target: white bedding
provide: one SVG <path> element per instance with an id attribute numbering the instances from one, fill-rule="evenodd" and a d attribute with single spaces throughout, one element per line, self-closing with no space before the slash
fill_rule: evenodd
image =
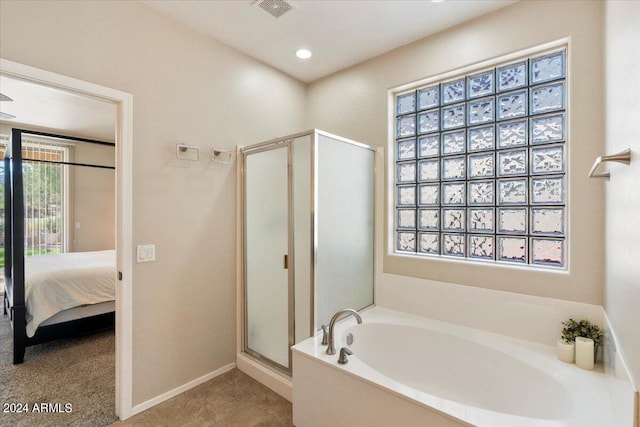
<path id="1" fill-rule="evenodd" d="M 71 253 L 25 257 L 25 299 L 27 324 L 26 328 L 28 337 L 33 337 L 38 327 L 42 322 L 61 311 L 83 305 L 100 303 L 115 300 L 116 259 L 114 250 Z"/>

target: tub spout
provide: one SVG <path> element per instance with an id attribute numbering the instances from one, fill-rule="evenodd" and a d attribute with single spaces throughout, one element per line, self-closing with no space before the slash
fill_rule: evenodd
<path id="1" fill-rule="evenodd" d="M 328 339 L 328 346 L 325 354 L 334 355 L 336 352 L 334 344 L 334 327 L 337 320 L 344 314 L 351 315 L 355 316 L 358 324 L 362 324 L 362 318 L 356 310 L 347 308 L 337 311 L 331 319 L 329 324 Z"/>

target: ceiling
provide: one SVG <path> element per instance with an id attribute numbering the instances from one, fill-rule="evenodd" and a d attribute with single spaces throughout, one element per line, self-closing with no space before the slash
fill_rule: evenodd
<path id="1" fill-rule="evenodd" d="M 293 8 L 277 19 L 261 9 L 255 0 L 198 1 L 184 0 L 142 0 L 149 6 L 171 16 L 198 31 L 207 34 L 304 82 L 310 82 L 393 49 L 512 3 L 518 0 L 447 0 L 439 2 L 428 0 L 286 0 Z M 14 100 L 0 102 L 0 111 L 17 117 L 1 123 L 34 128 L 106 141 L 114 141 L 116 112 L 115 105 L 95 99 L 4 76 L 0 77 L 0 91 Z M 301 47 L 310 49 L 314 55 L 308 60 L 297 59 L 293 53 Z"/>
<path id="2" fill-rule="evenodd" d="M 15 119 L 2 121 L 3 124 L 8 124 L 14 127 L 33 127 L 52 132 L 60 132 L 70 135 L 105 141 L 115 141 L 116 108 L 115 104 L 29 82 L 0 75 L 0 92 L 14 101 L 0 101 L 0 111 L 15 116 Z"/>
<path id="3" fill-rule="evenodd" d="M 453 0 L 443 1 L 421 0 L 286 0 L 293 8 L 277 19 L 259 7 L 260 0 L 195 1 L 189 0 L 143 0 L 144 3 L 185 23 L 195 29 L 211 36 L 304 82 L 310 82 L 383 53 L 510 4 L 518 0 Z M 301 47 L 313 51 L 313 56 L 307 60 L 296 59 L 294 52 Z"/>

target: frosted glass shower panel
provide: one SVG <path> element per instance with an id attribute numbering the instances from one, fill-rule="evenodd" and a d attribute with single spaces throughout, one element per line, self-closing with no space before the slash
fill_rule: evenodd
<path id="1" fill-rule="evenodd" d="M 284 268 L 284 255 L 288 253 L 289 242 L 288 225 L 288 147 L 283 147 L 249 154 L 246 158 L 246 206 L 245 232 L 246 244 L 246 260 L 247 348 L 285 367 L 289 367 L 289 289 L 288 270 Z"/>
<path id="2" fill-rule="evenodd" d="M 311 211 L 312 175 L 311 164 L 311 135 L 304 135 L 292 140 L 292 146 L 293 222 L 294 256 L 293 260 L 294 274 L 294 310 L 295 344 L 309 337 L 311 333 L 311 319 L 310 310 L 312 298 L 311 279 L 312 261 Z"/>
<path id="3" fill-rule="evenodd" d="M 315 328 L 328 323 L 333 314 L 340 309 L 347 307 L 359 310 L 373 304 L 373 243 L 374 151 L 318 133 L 317 154 L 317 219 L 316 266 L 315 270 L 316 284 L 316 311 Z"/>

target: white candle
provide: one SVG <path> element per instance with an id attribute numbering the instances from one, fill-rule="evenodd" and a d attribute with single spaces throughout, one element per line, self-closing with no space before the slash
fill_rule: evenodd
<path id="1" fill-rule="evenodd" d="M 575 346 L 573 342 L 567 343 L 562 339 L 558 339 L 557 344 L 557 355 L 558 359 L 564 362 L 569 363 L 574 363 L 575 351 Z"/>
<path id="2" fill-rule="evenodd" d="M 590 370 L 594 370 L 594 342 L 592 339 L 581 337 L 576 337 L 575 342 L 575 364 L 579 367 L 583 369 Z"/>

